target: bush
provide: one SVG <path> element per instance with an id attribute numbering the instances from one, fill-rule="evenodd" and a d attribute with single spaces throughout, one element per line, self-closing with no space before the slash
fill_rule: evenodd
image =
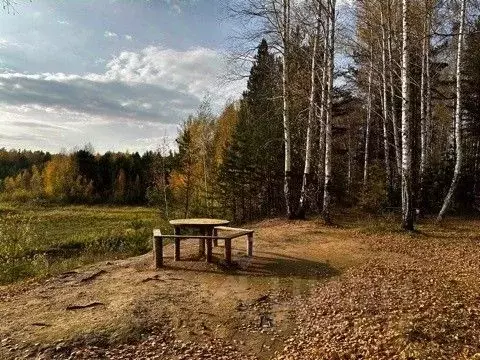
<path id="1" fill-rule="evenodd" d="M 48 270 L 48 264 L 44 255 L 35 253 L 35 248 L 38 238 L 32 227 L 32 219 L 26 217 L 13 214 L 8 214 L 0 218 L 0 284 L 12 282 L 18 279 L 43 274 Z"/>
<path id="2" fill-rule="evenodd" d="M 373 164 L 369 169 L 369 181 L 367 182 L 367 186 L 364 190 L 363 195 L 360 200 L 360 205 L 362 209 L 368 212 L 376 213 L 382 210 L 386 203 L 388 199 L 387 189 L 385 187 L 385 179 L 384 170 L 377 164 Z"/>

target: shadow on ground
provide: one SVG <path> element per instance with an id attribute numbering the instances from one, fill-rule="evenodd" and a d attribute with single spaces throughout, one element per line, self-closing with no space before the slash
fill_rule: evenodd
<path id="1" fill-rule="evenodd" d="M 232 264 L 227 266 L 221 256 L 213 256 L 213 264 L 209 267 L 203 267 L 201 264 L 207 265 L 198 257 L 194 257 L 190 256 L 179 262 L 167 261 L 165 269 L 178 270 L 208 273 L 219 273 L 227 275 L 236 275 L 258 277 L 293 278 L 309 280 L 310 279 L 324 279 L 340 275 L 341 272 L 327 263 L 314 261 L 268 252 L 262 252 L 252 257 L 242 256 L 235 259 Z"/>

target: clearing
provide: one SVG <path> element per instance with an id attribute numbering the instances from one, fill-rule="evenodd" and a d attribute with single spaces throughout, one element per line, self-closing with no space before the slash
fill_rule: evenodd
<path id="1" fill-rule="evenodd" d="M 243 241 L 234 242 L 234 258 L 239 264 L 235 269 L 225 269 L 219 264 L 209 264 L 195 259 L 197 241 L 188 242 L 181 248 L 185 261 L 173 263 L 173 245 L 166 245 L 166 268 L 158 271 L 152 269 L 152 254 L 87 266 L 46 279 L 0 287 L 0 358 L 75 359 L 288 359 L 480 359 L 480 220 L 451 219 L 439 227 L 427 221 L 419 227 L 420 231 L 410 235 L 398 232 L 391 221 L 359 214 L 355 219 L 352 215 L 337 227 L 324 227 L 317 221 L 293 222 L 274 220 L 248 225 L 255 230 L 254 257 L 251 261 L 243 256 L 245 245 Z M 214 249 L 217 257 L 221 259 L 223 246 Z"/>

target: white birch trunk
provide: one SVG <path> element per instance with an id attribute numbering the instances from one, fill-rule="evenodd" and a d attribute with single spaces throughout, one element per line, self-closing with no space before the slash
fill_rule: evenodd
<path id="1" fill-rule="evenodd" d="M 322 72 L 321 95 L 320 108 L 319 123 L 320 127 L 319 142 L 319 152 L 318 175 L 318 191 L 319 207 L 323 207 L 325 175 L 325 136 L 326 128 L 325 117 L 327 84 L 328 62 L 329 33 L 330 29 L 330 17 L 327 13 L 326 19 L 324 39 L 324 51 L 322 63 Z"/>
<path id="2" fill-rule="evenodd" d="M 372 113 L 372 94 L 373 72 L 373 45 L 370 48 L 370 57 L 369 66 L 368 83 L 367 106 L 366 126 L 365 139 L 364 169 L 363 178 L 363 186 L 366 190 L 368 183 L 368 173 L 370 152 L 369 148 L 370 142 L 371 119 Z"/>
<path id="3" fill-rule="evenodd" d="M 392 32 L 391 21 L 392 13 L 393 12 L 389 11 L 389 18 L 387 22 L 387 37 L 389 68 L 389 77 L 391 100 L 391 117 L 393 129 L 395 152 L 397 175 L 399 177 L 401 176 L 402 160 L 402 151 L 400 138 L 400 134 L 397 117 L 396 96 L 394 61 L 392 39 Z M 389 9 L 391 10 L 391 5 L 390 5 Z"/>
<path id="4" fill-rule="evenodd" d="M 334 71 L 335 49 L 335 27 L 336 7 L 335 0 L 328 0 L 330 21 L 329 32 L 328 60 L 327 73 L 328 78 L 326 99 L 327 103 L 326 110 L 326 122 L 325 145 L 325 181 L 323 207 L 322 216 L 328 224 L 331 220 L 330 216 L 331 198 L 331 193 L 332 161 L 332 120 L 333 116 L 332 112 L 333 98 L 333 83 Z"/>
<path id="5" fill-rule="evenodd" d="M 402 64 L 401 73 L 402 95 L 402 176 L 401 180 L 402 198 L 402 225 L 405 230 L 414 230 L 414 214 L 413 205 L 412 182 L 412 161 L 410 111 L 409 76 L 409 29 L 408 16 L 409 0 L 402 0 Z"/>
<path id="6" fill-rule="evenodd" d="M 299 207 L 297 214 L 297 217 L 304 219 L 307 208 L 308 192 L 311 168 L 312 146 L 313 127 L 315 114 L 315 104 L 316 82 L 316 63 L 318 40 L 319 40 L 321 20 L 320 13 L 321 8 L 319 6 L 319 10 L 314 38 L 311 63 L 311 86 L 309 104 L 308 123 L 307 127 L 306 144 L 305 163 Z"/>
<path id="7" fill-rule="evenodd" d="M 431 94 L 430 87 L 430 20 L 431 22 L 430 11 L 428 1 L 425 1 L 426 18 L 424 26 L 424 37 L 422 45 L 422 59 L 421 82 L 420 94 L 421 98 L 420 110 L 421 116 L 421 150 L 419 175 L 420 179 L 420 202 L 423 203 L 424 195 L 424 189 L 425 173 L 427 165 L 428 147 L 428 128 L 430 113 Z"/>
<path id="8" fill-rule="evenodd" d="M 390 150 L 388 134 L 388 98 L 387 75 L 387 60 L 386 39 L 383 9 L 381 9 L 381 14 L 382 40 L 381 44 L 382 62 L 382 85 L 381 96 L 382 100 L 383 122 L 384 144 L 384 155 L 386 175 L 386 188 L 389 194 L 391 193 L 391 189 L 392 179 L 390 161 Z"/>
<path id="9" fill-rule="evenodd" d="M 283 58 L 282 81 L 283 99 L 283 114 L 284 136 L 285 157 L 284 172 L 284 191 L 286 206 L 286 213 L 288 218 L 292 218 L 291 199 L 291 189 L 290 185 L 291 179 L 291 138 L 289 112 L 289 76 L 288 72 L 289 68 L 289 49 L 290 27 L 290 0 L 283 0 L 283 33 L 282 35 L 284 51 Z"/>
<path id="10" fill-rule="evenodd" d="M 480 169 L 480 140 L 477 140 L 476 147 L 475 157 L 474 170 L 474 186 L 473 190 L 474 198 L 474 208 L 480 211 L 480 178 L 479 180 L 480 173 L 479 175 Z"/>
<path id="11" fill-rule="evenodd" d="M 438 215 L 437 221 L 441 221 L 445 215 L 445 214 L 451 203 L 460 179 L 463 160 L 462 139 L 462 87 L 461 81 L 463 56 L 464 34 L 466 15 L 466 0 L 462 0 L 460 14 L 460 24 L 458 36 L 457 54 L 456 73 L 456 95 L 455 118 L 455 141 L 456 159 L 454 173 L 450 188 L 444 200 L 443 206 Z"/>

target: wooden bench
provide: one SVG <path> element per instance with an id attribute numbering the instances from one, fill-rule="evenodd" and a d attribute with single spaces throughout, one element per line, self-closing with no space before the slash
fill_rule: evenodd
<path id="1" fill-rule="evenodd" d="M 180 244 L 181 240 L 192 239 L 206 240 L 206 262 L 212 262 L 212 241 L 217 244 L 219 240 L 225 240 L 225 260 L 227 264 L 231 263 L 231 240 L 243 236 L 247 236 L 247 252 L 248 256 L 253 256 L 253 230 L 233 228 L 220 226 L 214 228 L 214 232 L 213 236 L 197 235 L 163 235 L 159 229 L 155 229 L 153 232 L 153 250 L 155 267 L 159 268 L 163 267 L 163 239 L 174 239 L 174 261 L 180 261 Z M 227 234 L 219 236 L 217 231 L 225 231 Z"/>
<path id="2" fill-rule="evenodd" d="M 230 234 L 223 237 L 223 239 L 225 242 L 225 261 L 230 264 L 231 261 L 231 240 L 243 236 L 247 236 L 247 254 L 249 257 L 253 256 L 253 237 L 254 231 L 247 229 L 237 228 L 222 226 L 218 226 L 214 228 L 214 237 L 217 236 L 218 238 L 218 231 L 230 232 Z M 214 239 L 214 245 L 216 246 L 217 239 Z"/>

